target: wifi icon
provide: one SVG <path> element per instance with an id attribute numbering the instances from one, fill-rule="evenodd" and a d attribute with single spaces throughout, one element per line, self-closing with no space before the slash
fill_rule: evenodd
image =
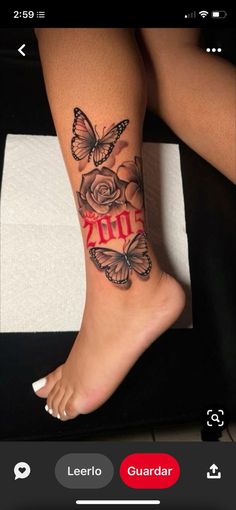
<path id="1" fill-rule="evenodd" d="M 200 10 L 199 15 L 203 18 L 204 18 L 210 13 L 207 11 L 203 11 L 205 10 L 201 11 Z"/>

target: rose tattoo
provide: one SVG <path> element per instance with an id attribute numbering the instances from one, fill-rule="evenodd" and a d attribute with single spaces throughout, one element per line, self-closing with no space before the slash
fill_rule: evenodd
<path id="1" fill-rule="evenodd" d="M 127 161 L 121 164 L 118 168 L 117 173 L 106 167 L 99 169 L 95 169 L 83 175 L 80 190 L 77 194 L 80 214 L 83 216 L 86 211 L 94 212 L 101 215 L 114 212 L 114 209 L 124 204 L 129 205 L 133 208 L 138 209 L 142 209 L 143 205 L 143 188 L 141 168 L 141 158 L 135 157 L 135 161 Z"/>
<path id="2" fill-rule="evenodd" d="M 81 216 L 86 211 L 91 211 L 102 215 L 106 214 L 121 205 L 125 204 L 125 191 L 126 183 L 119 179 L 116 173 L 110 169 L 102 166 L 102 169 L 95 169 L 86 174 L 83 175 L 80 190 L 77 194 Z"/>
<path id="3" fill-rule="evenodd" d="M 143 191 L 141 158 L 135 157 L 134 161 L 125 161 L 114 171 L 107 167 L 95 168 L 82 176 L 80 188 L 77 192 L 79 211 L 84 221 L 82 226 L 87 229 L 87 246 L 90 246 L 89 253 L 92 261 L 99 270 L 103 271 L 107 279 L 114 284 L 118 284 L 126 288 L 131 285 L 130 276 L 135 273 L 139 278 L 148 279 L 153 264 L 148 254 L 148 247 L 144 230 Z M 122 252 L 106 247 L 107 243 L 113 239 L 125 240 Z"/>

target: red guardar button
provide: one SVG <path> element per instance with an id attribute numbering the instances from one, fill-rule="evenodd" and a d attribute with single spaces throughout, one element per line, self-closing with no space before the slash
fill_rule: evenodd
<path id="1" fill-rule="evenodd" d="M 141 454 L 132 454 L 126 457 L 121 464 L 120 469 L 120 476 L 125 485 L 134 489 L 166 489 L 176 484 L 180 476 L 180 467 L 178 461 L 171 455 L 163 453 L 149 453 L 145 454 L 139 453 Z"/>

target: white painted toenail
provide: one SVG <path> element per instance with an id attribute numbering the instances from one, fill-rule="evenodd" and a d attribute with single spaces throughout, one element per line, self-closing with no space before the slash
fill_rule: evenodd
<path id="1" fill-rule="evenodd" d="M 60 418 L 60 414 L 58 412 L 57 417 L 59 420 Z"/>
<path id="2" fill-rule="evenodd" d="M 53 414 L 53 410 L 51 409 L 49 409 L 49 414 L 53 415 L 51 414 Z"/>
<path id="3" fill-rule="evenodd" d="M 67 414 L 65 410 L 63 414 L 65 415 L 63 416 L 67 416 Z"/>
<path id="4" fill-rule="evenodd" d="M 47 379 L 46 378 L 42 378 L 38 380 L 33 383 L 32 386 L 35 393 L 41 389 L 46 385 L 47 381 Z"/>
<path id="5" fill-rule="evenodd" d="M 45 405 L 45 409 L 48 413 L 49 409 L 48 405 Z"/>

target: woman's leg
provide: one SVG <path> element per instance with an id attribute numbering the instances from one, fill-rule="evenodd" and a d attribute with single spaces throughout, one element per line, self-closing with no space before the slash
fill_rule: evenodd
<path id="1" fill-rule="evenodd" d="M 48 97 L 79 213 L 85 249 L 87 290 L 84 314 L 80 331 L 67 361 L 35 386 L 37 395 L 47 399 L 47 411 L 64 420 L 92 411 L 98 407 L 109 397 L 144 350 L 177 319 L 184 305 L 184 296 L 182 290 L 175 280 L 162 273 L 153 255 L 151 247 L 144 234 L 144 217 L 141 163 L 142 127 L 146 103 L 146 90 L 141 61 L 132 32 L 122 29 L 42 29 L 37 33 Z M 41 390 L 36 389 L 45 382 Z"/>
<path id="2" fill-rule="evenodd" d="M 199 30 L 195 29 L 141 29 L 141 36 L 144 44 L 145 58 L 149 79 L 149 98 L 150 106 L 171 128 L 179 137 L 232 181 L 236 184 L 235 140 L 236 136 L 235 123 L 236 83 L 236 72 L 233 65 L 216 56 L 208 54 L 198 47 Z"/>

